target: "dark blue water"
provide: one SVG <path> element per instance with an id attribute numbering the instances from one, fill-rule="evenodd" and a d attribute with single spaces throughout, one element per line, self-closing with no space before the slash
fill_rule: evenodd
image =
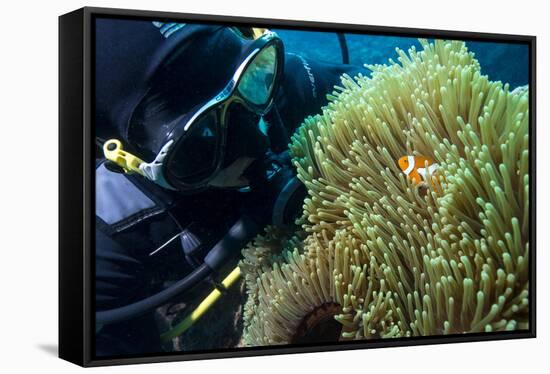
<path id="1" fill-rule="evenodd" d="M 467 42 L 467 46 L 475 55 L 482 67 L 482 73 L 488 75 L 491 80 L 495 81 L 499 80 L 505 83 L 509 83 L 512 88 L 528 83 L 529 59 L 528 46 L 523 44 L 514 44 L 486 42 Z M 370 35 L 346 34 L 350 57 L 350 63 L 358 65 L 387 63 L 389 58 L 397 59 L 396 47 L 406 51 L 413 45 L 420 49 L 420 44 L 416 38 Z M 341 62 L 341 53 L 337 38 L 335 33 L 286 30 L 274 29 L 284 41 L 286 51 L 298 53 L 310 58 L 333 62 Z"/>

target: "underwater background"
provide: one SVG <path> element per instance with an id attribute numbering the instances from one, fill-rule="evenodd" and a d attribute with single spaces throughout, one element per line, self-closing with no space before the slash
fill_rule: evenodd
<path id="1" fill-rule="evenodd" d="M 320 114 L 306 118 L 294 134 L 289 148 L 300 179 L 308 189 L 300 228 L 306 235 L 285 242 L 284 234 L 268 232 L 243 250 L 242 270 L 246 277 L 248 299 L 245 307 L 243 342 L 247 346 L 357 340 L 520 330 L 529 330 L 529 92 L 521 78 L 528 70 L 527 59 L 517 71 L 505 69 L 522 54 L 506 44 L 476 43 L 469 52 L 467 42 L 440 40 L 405 41 L 395 38 L 391 46 L 375 48 L 387 52 L 387 57 L 367 57 L 371 76 L 344 76 Z M 435 171 L 423 184 L 411 174 L 418 161 Z M 355 50 L 368 55 L 381 37 L 363 37 Z M 495 53 L 485 64 L 475 57 Z M 324 43 L 319 40 L 308 44 L 315 47 Z M 281 252 L 284 259 L 268 257 Z M 393 52 L 396 44 L 406 51 Z M 511 79 L 513 92 L 504 84 Z"/>
<path id="2" fill-rule="evenodd" d="M 488 75 L 490 80 L 499 81 L 510 84 L 511 89 L 528 83 L 529 56 L 528 46 L 524 44 L 501 43 L 474 41 L 467 41 L 466 46 L 474 53 L 482 68 L 482 73 Z M 421 47 L 418 38 L 375 35 L 345 34 L 349 52 L 350 63 L 361 66 L 365 63 L 372 64 L 387 64 L 389 58 L 397 59 L 396 47 L 405 51 L 414 45 L 418 51 Z M 340 48 L 336 33 L 330 32 L 321 32 L 273 29 L 283 40 L 286 52 L 298 53 L 308 58 L 336 63 L 342 63 Z"/>

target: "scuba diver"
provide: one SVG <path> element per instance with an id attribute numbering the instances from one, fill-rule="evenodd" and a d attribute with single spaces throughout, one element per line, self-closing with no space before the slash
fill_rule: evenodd
<path id="1" fill-rule="evenodd" d="M 238 263 L 241 249 L 268 225 L 291 225 L 301 212 L 305 189 L 295 176 L 288 152 L 290 137 L 306 116 L 318 113 L 344 72 L 352 76 L 365 71 L 360 67 L 309 60 L 299 54 L 285 53 L 283 43 L 276 33 L 266 29 L 195 24 L 168 23 L 105 19 L 96 23 L 96 225 L 95 254 L 96 356 L 104 356 L 162 353 L 160 332 L 155 319 L 155 310 L 174 301 L 196 306 L 208 290 L 213 298 L 222 297 L 228 286 L 238 278 Z M 123 49 L 116 42 L 122 39 L 126 44 Z M 348 54 L 344 42 L 343 55 Z"/>

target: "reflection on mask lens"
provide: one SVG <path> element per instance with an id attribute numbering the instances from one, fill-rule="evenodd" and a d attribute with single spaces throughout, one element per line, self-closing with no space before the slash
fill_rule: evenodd
<path id="1" fill-rule="evenodd" d="M 266 104 L 270 97 L 275 78 L 275 74 L 277 67 L 277 49 L 272 45 L 261 51 L 247 68 L 243 75 L 238 87 L 240 94 L 252 103 L 256 105 L 261 105 Z"/>
<path id="2" fill-rule="evenodd" d="M 168 172 L 175 178 L 186 183 L 192 183 L 200 180 L 206 177 L 215 170 L 216 150 L 219 136 L 217 123 L 215 113 L 210 113 L 192 125 L 184 137 L 177 145 L 174 154 L 169 161 L 168 166 Z"/>

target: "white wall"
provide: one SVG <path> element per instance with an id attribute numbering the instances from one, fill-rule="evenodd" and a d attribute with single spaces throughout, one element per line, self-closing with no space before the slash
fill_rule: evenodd
<path id="1" fill-rule="evenodd" d="M 550 27 L 543 1 L 504 1 L 458 0 L 453 2 L 409 0 L 377 1 L 318 1 L 308 3 L 295 0 L 263 1 L 228 0 L 132 1 L 117 0 L 103 1 L 34 1 L 9 0 L 2 2 L 0 57 L 0 192 L 0 241 L 0 371 L 5 373 L 20 372 L 69 372 L 77 368 L 56 358 L 57 330 L 57 16 L 85 5 L 274 18 L 489 32 L 529 34 L 538 36 L 538 163 L 539 167 L 538 200 L 538 339 L 528 340 L 459 344 L 251 358 L 104 368 L 93 372 L 117 371 L 137 373 L 153 370 L 158 372 L 201 373 L 219 372 L 226 373 L 337 372 L 470 373 L 518 372 L 535 368 L 546 363 L 549 349 L 548 293 L 550 276 L 548 256 L 545 252 L 549 237 L 547 210 L 549 206 L 548 189 L 550 153 L 546 150 L 550 135 L 548 104 L 550 82 L 548 76 Z"/>

